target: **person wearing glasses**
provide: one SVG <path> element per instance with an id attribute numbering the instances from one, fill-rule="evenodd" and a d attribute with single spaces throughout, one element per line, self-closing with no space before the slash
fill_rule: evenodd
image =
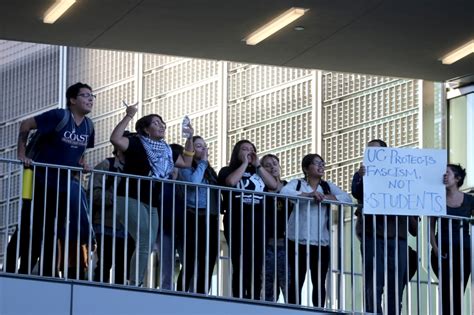
<path id="1" fill-rule="evenodd" d="M 460 187 L 463 185 L 466 175 L 466 171 L 460 164 L 448 164 L 446 172 L 443 177 L 443 182 L 446 188 L 446 201 L 447 215 L 466 218 L 464 219 L 457 219 L 441 218 L 431 217 L 430 222 L 431 262 L 432 269 L 440 281 L 441 291 L 441 314 L 462 314 L 464 302 L 464 291 L 467 286 L 471 271 L 471 254 L 470 229 L 469 220 L 474 214 L 474 196 L 460 191 Z M 463 310 L 467 313 L 466 309 Z"/>
<path id="2" fill-rule="evenodd" d="M 301 302 L 301 293 L 307 270 L 310 270 L 313 288 L 312 293 L 312 302 L 314 307 L 324 307 L 326 299 L 326 276 L 329 268 L 330 258 L 330 227 L 329 216 L 330 206 L 320 202 L 333 200 L 343 202 L 352 202 L 351 197 L 339 187 L 328 181 L 323 180 L 325 165 L 323 158 L 318 154 L 308 154 L 302 159 L 301 166 L 305 178 L 291 180 L 287 185 L 283 187 L 280 193 L 287 196 L 310 197 L 311 201 L 300 200 L 293 208 L 288 223 L 288 260 L 291 278 L 288 296 L 289 303 L 295 304 Z M 309 265 L 307 265 L 307 255 L 309 255 Z"/>
<path id="3" fill-rule="evenodd" d="M 174 202 L 173 184 L 156 181 L 162 179 L 172 179 L 174 167 L 190 167 L 194 154 L 192 139 L 194 130 L 190 126 L 183 153 L 173 158 L 172 148 L 165 142 L 166 124 L 160 115 L 150 114 L 142 117 L 136 121 L 135 128 L 138 136 L 130 137 L 122 136 L 125 130 L 137 112 L 137 105 L 127 106 L 125 115 L 112 132 L 110 140 L 113 145 L 124 153 L 125 159 L 123 173 L 141 176 L 148 176 L 155 180 L 143 179 L 139 180 L 132 178 L 121 180 L 117 193 L 117 217 L 135 241 L 135 250 L 132 256 L 130 268 L 130 285 L 142 286 L 151 250 L 158 236 L 161 247 L 159 251 L 160 257 L 160 289 L 173 290 L 173 264 L 175 257 L 175 251 L 173 247 L 173 240 L 175 228 L 174 216 L 176 209 Z M 158 219 L 159 215 L 161 220 L 160 225 Z"/>
<path id="4" fill-rule="evenodd" d="M 32 219 L 31 254 L 29 250 L 30 209 L 22 209 L 21 220 L 21 235 L 15 235 L 8 246 L 16 249 L 16 241 L 20 242 L 20 257 L 16 257 L 15 252 L 8 253 L 7 270 L 15 272 L 17 258 L 21 258 L 19 273 L 30 273 L 41 256 L 39 267 L 40 275 L 47 276 L 57 276 L 58 266 L 54 253 L 59 253 L 58 240 L 55 235 L 55 231 L 69 230 L 69 236 L 64 236 L 71 241 L 77 238 L 77 219 L 80 212 L 81 228 L 80 234 L 81 244 L 86 238 L 88 243 L 90 231 L 82 226 L 84 222 L 87 228 L 87 203 L 78 201 L 85 199 L 84 192 L 75 173 L 53 167 L 34 166 L 34 171 L 33 212 Z M 17 153 L 19 160 L 27 167 L 31 166 L 32 161 L 37 162 L 64 166 L 89 168 L 83 157 L 85 150 L 94 146 L 94 130 L 92 121 L 87 117 L 94 105 L 95 96 L 90 86 L 79 82 L 69 87 L 66 92 L 67 109 L 53 109 L 21 122 L 19 130 Z M 31 130 L 36 130 L 37 136 L 34 149 L 27 151 L 28 136 Z M 66 229 L 67 207 L 69 206 L 69 229 Z M 69 259 L 76 251 L 76 247 L 71 247 L 69 251 Z"/>

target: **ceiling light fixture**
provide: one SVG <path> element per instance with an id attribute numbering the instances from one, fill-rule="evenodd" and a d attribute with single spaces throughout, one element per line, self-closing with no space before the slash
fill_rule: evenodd
<path id="1" fill-rule="evenodd" d="M 447 65 L 454 63 L 472 53 L 474 53 L 474 40 L 472 40 L 467 43 L 463 45 L 444 56 L 441 60 L 443 64 L 449 64 Z"/>
<path id="2" fill-rule="evenodd" d="M 293 7 L 286 11 L 266 24 L 259 28 L 254 32 L 244 39 L 247 45 L 255 45 L 262 41 L 283 28 L 294 21 L 303 16 L 308 9 Z"/>
<path id="3" fill-rule="evenodd" d="M 64 14 L 76 1 L 77 0 L 57 0 L 47 11 L 43 19 L 43 23 L 52 24 Z"/>

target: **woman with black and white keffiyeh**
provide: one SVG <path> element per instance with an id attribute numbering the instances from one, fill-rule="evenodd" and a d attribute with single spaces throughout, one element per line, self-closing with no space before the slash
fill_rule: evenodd
<path id="1" fill-rule="evenodd" d="M 125 227 L 137 244 L 130 263 L 130 284 L 140 286 L 143 282 L 149 256 L 157 236 L 162 236 L 160 250 L 162 274 L 160 288 L 165 289 L 172 289 L 174 251 L 172 247 L 173 207 L 173 184 L 162 183 L 147 179 L 131 179 L 121 181 L 117 190 L 117 218 Z M 125 159 L 123 173 L 149 177 L 156 179 L 170 179 L 174 167 L 187 167 L 191 166 L 194 153 L 192 139 L 194 130 L 190 126 L 189 131 L 190 137 L 186 140 L 184 153 L 173 160 L 171 148 L 164 140 L 166 125 L 161 117 L 156 114 L 151 114 L 138 119 L 135 126 L 137 134 L 123 136 L 125 129 L 133 118 L 137 111 L 137 105 L 127 106 L 125 116 L 114 129 L 110 139 L 113 145 L 124 153 Z M 161 217 L 161 231 L 158 235 L 159 227 L 159 217 Z"/>

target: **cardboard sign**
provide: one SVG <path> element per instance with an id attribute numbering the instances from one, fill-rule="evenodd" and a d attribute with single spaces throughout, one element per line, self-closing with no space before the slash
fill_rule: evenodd
<path id="1" fill-rule="evenodd" d="M 368 214 L 401 215 L 420 215 L 437 216 L 446 214 L 446 191 L 443 182 L 443 176 L 446 171 L 447 159 L 446 150 L 424 149 L 408 149 L 377 147 L 368 147 L 365 152 L 363 163 L 366 169 L 363 183 L 364 193 L 364 202 L 363 213 Z"/>

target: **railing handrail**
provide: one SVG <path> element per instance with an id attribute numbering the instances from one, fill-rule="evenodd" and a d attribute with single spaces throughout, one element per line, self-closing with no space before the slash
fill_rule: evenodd
<path id="1" fill-rule="evenodd" d="M 143 176 L 119 172 L 113 172 L 109 171 L 92 169 L 87 171 L 83 170 L 85 168 L 53 164 L 32 161 L 30 165 L 33 166 L 37 166 L 48 167 L 94 174 L 109 175 L 122 178 L 127 178 L 157 182 L 176 184 L 187 187 L 189 186 L 193 187 L 214 189 L 220 191 L 228 191 L 240 193 L 245 193 L 255 195 L 261 195 L 273 197 L 283 197 L 289 200 L 312 201 L 314 199 L 310 197 L 285 195 L 280 193 L 270 192 L 259 192 L 225 186 L 196 183 L 184 181 L 168 179 L 159 179 L 149 176 Z M 322 204 L 349 206 L 347 207 L 361 207 L 363 210 L 363 205 L 355 203 L 343 202 L 335 200 L 322 200 Z M 466 220 L 471 221 L 473 217 L 468 218 L 466 217 L 451 215 L 443 215 L 429 216 L 424 214 L 420 215 L 415 215 L 413 216 L 426 217 L 432 217 L 459 220 Z M 0 162 L 7 162 L 15 164 L 23 164 L 23 162 L 17 159 L 0 158 Z M 379 216 L 389 216 L 392 214 L 373 214 Z M 365 215 L 374 215 L 372 214 L 365 214 L 361 213 Z"/>

